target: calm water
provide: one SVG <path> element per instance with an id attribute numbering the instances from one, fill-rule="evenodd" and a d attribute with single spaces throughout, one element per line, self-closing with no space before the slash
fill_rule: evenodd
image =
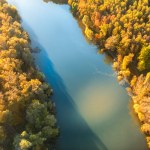
<path id="1" fill-rule="evenodd" d="M 77 22 L 73 17 L 69 10 L 69 6 L 65 5 L 58 5 L 51 3 L 45 3 L 41 0 L 10 0 L 8 1 L 16 6 L 22 18 L 22 25 L 29 34 L 31 38 L 33 47 L 38 46 L 41 50 L 41 52 L 35 55 L 36 63 L 41 71 L 45 74 L 46 79 L 50 83 L 54 90 L 54 94 L 53 99 L 56 105 L 58 122 L 61 133 L 60 137 L 57 142 L 57 149 L 60 150 L 146 150 L 147 148 L 143 134 L 140 132 L 138 123 L 135 120 L 130 112 L 128 105 L 129 103 L 129 99 L 124 88 L 120 86 L 116 80 L 115 74 L 112 70 L 111 66 L 104 63 L 104 55 L 97 55 L 97 48 L 93 45 L 87 43 Z"/>

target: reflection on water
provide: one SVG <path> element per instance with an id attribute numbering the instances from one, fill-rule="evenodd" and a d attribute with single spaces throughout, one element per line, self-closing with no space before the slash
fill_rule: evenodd
<path id="1" fill-rule="evenodd" d="M 100 122 L 100 120 L 103 124 L 105 120 L 109 120 L 118 109 L 120 109 L 122 102 L 120 101 L 120 97 L 119 93 L 116 93 L 115 85 L 109 86 L 111 81 L 110 80 L 109 85 L 106 81 L 104 85 L 100 82 L 97 81 L 93 82 L 92 80 L 92 83 L 90 83 L 84 88 L 83 89 L 79 95 L 80 102 L 78 107 L 79 107 L 80 112 L 81 112 L 85 115 L 86 115 L 88 120 L 94 123 L 95 122 Z M 110 98 L 110 97 L 112 97 L 111 101 Z"/>
<path id="2" fill-rule="evenodd" d="M 58 123 L 60 127 L 61 135 L 57 142 L 57 148 L 60 150 L 135 150 L 147 150 L 143 134 L 140 132 L 138 124 L 134 122 L 129 114 L 128 103 L 129 98 L 126 93 L 124 88 L 118 84 L 115 78 L 115 73 L 112 71 L 111 66 L 104 64 L 104 56 L 96 54 L 97 48 L 86 41 L 78 24 L 71 14 L 67 5 L 58 5 L 51 3 L 45 3 L 40 0 L 30 0 L 30 2 L 26 0 L 9 0 L 10 3 L 14 3 L 16 5 L 23 20 L 23 26 L 29 33 L 32 41 L 32 45 L 36 47 L 37 46 L 41 49 L 40 53 L 35 55 L 36 62 L 41 71 L 45 74 L 47 80 L 52 86 L 55 92 L 53 98 L 56 104 Z"/>
<path id="3" fill-rule="evenodd" d="M 121 87 L 113 81 L 114 79 L 108 77 L 107 82 L 106 80 L 104 85 L 102 82 L 97 80 L 95 81 L 89 82 L 89 84 L 86 84 L 85 87 L 79 94 L 77 98 L 79 102 L 77 108 L 78 106 L 79 111 L 85 119 L 88 124 L 97 137 L 101 138 L 101 140 L 105 143 L 107 143 L 107 147 L 114 150 L 116 149 L 120 150 L 134 149 L 135 147 L 136 146 L 132 144 L 134 140 L 135 142 L 139 140 L 139 136 L 137 136 L 137 132 L 135 129 L 135 125 L 132 124 L 131 120 L 129 120 L 128 111 L 129 111 L 126 106 L 128 105 L 127 96 L 122 97 L 122 87 Z M 142 145 L 141 147 L 137 147 L 138 150 L 145 149 Z M 130 138 L 131 138 L 135 139 L 130 141 L 128 136 L 130 132 Z M 118 145 L 118 141 L 120 142 Z"/>
<path id="4" fill-rule="evenodd" d="M 42 51 L 40 55 L 36 56 L 36 60 L 44 74 L 47 76 L 47 81 L 49 81 L 54 89 L 55 91 L 54 99 L 57 107 L 58 112 L 57 113 L 58 119 L 59 117 L 58 123 L 60 126 L 60 139 L 59 137 L 57 148 L 61 150 L 78 150 L 76 149 L 82 150 L 87 149 L 92 150 L 90 149 L 97 150 L 107 150 L 106 146 L 104 145 L 100 139 L 92 131 L 78 112 L 75 107 L 75 104 L 72 98 L 68 93 L 66 88 L 65 87 L 63 79 L 59 76 L 55 70 L 53 65 L 45 51 Z M 47 67 L 45 68 L 45 63 Z"/>

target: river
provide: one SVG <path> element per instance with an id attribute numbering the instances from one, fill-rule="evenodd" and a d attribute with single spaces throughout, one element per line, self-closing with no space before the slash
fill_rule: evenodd
<path id="1" fill-rule="evenodd" d="M 101 55 L 97 54 L 97 47 L 87 42 L 84 37 L 76 19 L 72 16 L 68 5 L 59 5 L 52 3 L 46 3 L 41 0 L 7 0 L 12 4 L 16 6 L 22 19 L 22 24 L 25 30 L 29 33 L 33 47 L 38 47 L 42 50 L 39 54 L 34 54 L 35 62 L 40 70 L 44 73 L 46 79 L 51 85 L 54 90 L 54 94 L 53 99 L 56 105 L 58 124 L 60 128 L 60 136 L 56 144 L 57 150 L 147 150 L 147 148 L 144 135 L 140 132 L 140 127 L 129 107 L 129 98 L 124 88 L 118 84 L 115 73 L 112 69 L 112 65 L 104 63 L 106 62 L 105 55 Z"/>

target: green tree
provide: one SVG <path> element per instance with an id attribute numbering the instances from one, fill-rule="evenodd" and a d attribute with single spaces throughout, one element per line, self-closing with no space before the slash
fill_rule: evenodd
<path id="1" fill-rule="evenodd" d="M 138 58 L 139 62 L 138 63 L 138 68 L 140 71 L 149 70 L 150 70 L 150 45 L 148 46 L 145 47 L 145 45 L 141 50 L 140 54 Z"/>

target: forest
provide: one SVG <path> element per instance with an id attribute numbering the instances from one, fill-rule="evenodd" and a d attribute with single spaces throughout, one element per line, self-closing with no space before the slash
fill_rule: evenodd
<path id="1" fill-rule="evenodd" d="M 52 90 L 49 85 L 45 82 L 44 77 L 35 67 L 33 58 L 31 54 L 32 49 L 31 49 L 29 36 L 23 29 L 20 23 L 21 21 L 19 16 L 15 7 L 8 5 L 5 0 L 0 0 L 0 150 L 8 150 L 12 149 L 21 150 L 25 150 L 29 149 L 36 150 L 40 150 L 53 149 L 54 144 L 57 137 L 59 133 L 57 126 L 57 122 L 55 116 L 55 106 L 51 99 Z"/>
<path id="2" fill-rule="evenodd" d="M 132 99 L 134 104 L 133 107 L 140 121 L 141 125 L 141 130 L 145 133 L 147 142 L 150 148 L 150 9 L 148 0 L 68 0 L 68 3 L 71 7 L 72 13 L 80 20 L 81 20 L 84 27 L 83 29 L 85 34 L 88 39 L 96 44 L 100 49 L 101 53 L 107 53 L 112 56 L 114 56 L 113 68 L 117 73 L 117 77 L 119 82 L 124 81 L 128 84 L 127 90 Z"/>

